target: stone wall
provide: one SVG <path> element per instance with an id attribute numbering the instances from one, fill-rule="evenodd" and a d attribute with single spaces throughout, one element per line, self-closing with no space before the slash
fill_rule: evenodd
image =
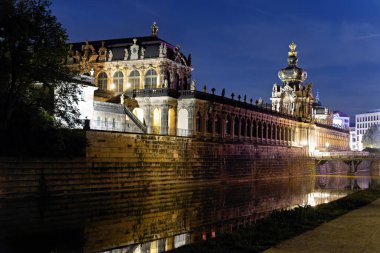
<path id="1" fill-rule="evenodd" d="M 182 180 L 187 179 L 227 179 L 235 178 L 240 180 L 245 179 L 259 179 L 311 175 L 312 171 L 312 160 L 307 158 L 304 149 L 299 147 L 260 145 L 255 145 L 242 142 L 230 142 L 204 141 L 191 138 L 166 136 L 103 132 L 97 131 L 87 131 L 87 137 L 89 144 L 87 151 L 87 161 L 97 164 L 106 162 L 110 164 L 119 165 L 126 167 L 153 169 L 155 173 L 162 170 L 166 173 L 171 173 L 175 177 L 179 176 Z"/>
<path id="2" fill-rule="evenodd" d="M 240 143 L 206 142 L 190 138 L 90 131 L 86 133 L 89 141 L 87 157 L 73 160 L 57 161 L 38 160 L 28 161 L 12 161 L 8 159 L 0 160 L 0 244 L 7 243 L 13 246 L 26 245 L 30 248 L 43 247 L 50 249 L 62 247 L 74 248 L 78 247 L 88 252 L 120 247 L 130 244 L 143 243 L 162 238 L 172 238 L 176 235 L 198 231 L 223 230 L 249 223 L 273 209 L 283 208 L 301 202 L 304 195 L 311 191 L 312 183 L 305 184 L 301 176 L 313 174 L 313 161 L 305 157 L 304 149 L 284 146 L 263 146 Z M 23 240 L 24 244 L 16 243 Z"/>

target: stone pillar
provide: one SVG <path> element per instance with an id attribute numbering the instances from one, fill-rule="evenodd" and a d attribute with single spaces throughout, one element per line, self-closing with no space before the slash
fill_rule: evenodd
<path id="1" fill-rule="evenodd" d="M 196 122 L 195 110 L 194 106 L 189 106 L 188 109 L 188 132 L 187 136 L 194 136 L 195 134 L 196 127 L 195 126 Z"/>
<path id="2" fill-rule="evenodd" d="M 169 131 L 168 118 L 169 114 L 168 116 L 169 111 L 168 113 L 169 108 L 168 104 L 163 104 L 165 105 L 161 105 L 160 111 L 161 109 L 161 125 L 160 134 L 164 135 L 168 135 Z"/>
<path id="3" fill-rule="evenodd" d="M 141 72 L 140 79 L 140 89 L 145 89 L 145 69 L 141 69 L 140 74 Z"/>
<path id="4" fill-rule="evenodd" d="M 152 123 L 152 114 L 153 112 L 151 111 L 151 107 L 150 105 L 146 105 L 141 108 L 144 110 L 144 117 L 145 123 L 147 127 L 147 133 L 151 134 L 153 132 Z"/>

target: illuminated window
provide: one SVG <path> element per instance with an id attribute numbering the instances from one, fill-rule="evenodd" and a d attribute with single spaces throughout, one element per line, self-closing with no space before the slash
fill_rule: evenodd
<path id="1" fill-rule="evenodd" d="M 108 78 L 106 73 L 105 72 L 101 72 L 98 76 L 98 87 L 101 89 L 106 90 L 107 88 L 107 78 Z"/>
<path id="2" fill-rule="evenodd" d="M 145 89 L 152 89 L 157 88 L 157 73 L 154 69 L 150 69 L 146 72 L 145 79 Z"/>
<path id="3" fill-rule="evenodd" d="M 123 74 L 121 71 L 118 71 L 114 73 L 113 78 L 113 82 L 115 85 L 115 90 L 118 92 L 122 92 L 123 90 L 124 75 Z"/>
<path id="4" fill-rule="evenodd" d="M 140 75 L 139 71 L 135 70 L 134 70 L 130 73 L 129 78 L 129 82 L 131 85 L 132 89 L 140 89 Z"/>

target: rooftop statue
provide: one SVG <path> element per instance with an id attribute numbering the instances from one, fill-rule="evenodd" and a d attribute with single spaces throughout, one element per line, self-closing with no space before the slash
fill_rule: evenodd
<path id="1" fill-rule="evenodd" d="M 151 27 L 151 35 L 153 36 L 157 36 L 158 34 L 158 27 L 156 22 L 153 22 L 153 23 Z"/>

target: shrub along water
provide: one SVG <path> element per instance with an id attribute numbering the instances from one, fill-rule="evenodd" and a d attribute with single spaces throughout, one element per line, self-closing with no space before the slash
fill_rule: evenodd
<path id="1" fill-rule="evenodd" d="M 274 246 L 282 241 L 296 236 L 318 226 L 350 211 L 368 204 L 380 197 L 380 187 L 372 188 L 356 192 L 350 195 L 332 202 L 314 207 L 309 206 L 296 208 L 291 210 L 275 211 L 265 218 L 257 221 L 255 225 L 244 228 L 231 233 L 223 234 L 212 240 L 204 241 L 181 247 L 170 252 L 180 253 L 195 252 L 199 253 L 206 252 L 260 252 Z"/>

